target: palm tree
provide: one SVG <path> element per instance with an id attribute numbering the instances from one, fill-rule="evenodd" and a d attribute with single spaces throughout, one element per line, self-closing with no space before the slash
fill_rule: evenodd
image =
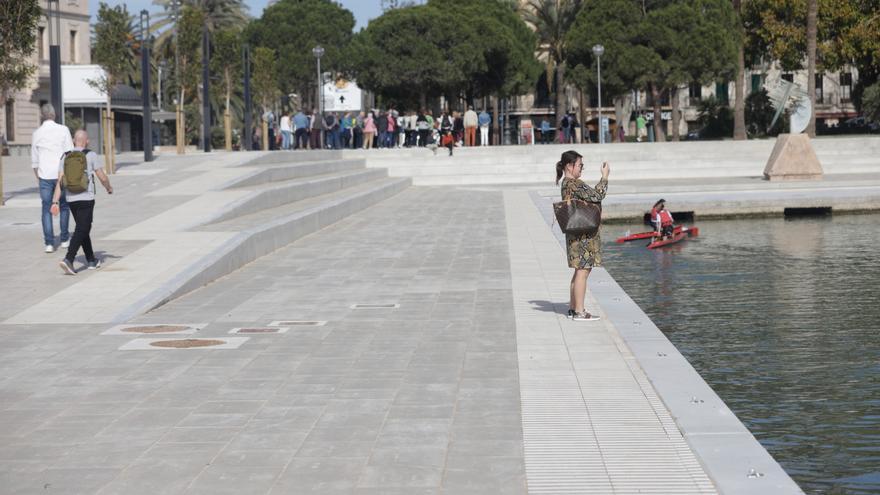
<path id="1" fill-rule="evenodd" d="M 217 30 L 232 28 L 243 28 L 249 21 L 248 7 L 243 0 L 153 0 L 154 4 L 162 7 L 162 12 L 158 14 L 156 23 L 151 27 L 154 32 L 160 32 L 154 43 L 156 53 L 162 51 L 172 38 L 175 19 L 175 1 L 179 10 L 186 6 L 197 8 L 204 14 L 207 28 L 212 33 Z"/>
<path id="2" fill-rule="evenodd" d="M 538 40 L 537 50 L 540 58 L 545 65 L 548 83 L 555 78 L 555 89 L 556 99 L 555 112 L 556 128 L 560 128 L 562 119 L 567 109 L 565 105 L 565 82 L 566 36 L 582 6 L 582 0 L 527 0 L 520 9 L 521 15 L 526 23 L 535 30 Z"/>

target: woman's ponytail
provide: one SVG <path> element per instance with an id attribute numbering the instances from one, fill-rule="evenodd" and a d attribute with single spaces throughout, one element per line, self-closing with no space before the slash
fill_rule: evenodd
<path id="1" fill-rule="evenodd" d="M 570 164 L 576 163 L 578 159 L 582 158 L 582 155 L 573 150 L 570 150 L 563 153 L 560 160 L 556 165 L 556 184 L 558 185 L 563 175 L 565 167 Z"/>

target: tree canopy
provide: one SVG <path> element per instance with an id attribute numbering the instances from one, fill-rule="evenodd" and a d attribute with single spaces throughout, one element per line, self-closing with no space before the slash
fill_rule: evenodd
<path id="1" fill-rule="evenodd" d="M 424 102 L 426 95 L 445 94 L 452 97 L 462 96 L 469 98 L 498 94 L 506 95 L 523 92 L 532 85 L 541 69 L 534 57 L 534 35 L 517 15 L 515 10 L 507 3 L 496 0 L 431 0 L 427 4 L 388 10 L 355 37 L 350 50 L 351 69 L 362 86 L 392 99 Z"/>
<path id="2" fill-rule="evenodd" d="M 109 96 L 116 84 L 123 83 L 132 83 L 133 75 L 138 73 L 137 60 L 134 48 L 140 46 L 133 35 L 133 19 L 125 5 L 111 7 L 105 3 L 100 2 L 97 22 L 94 27 L 95 35 L 92 60 L 104 69 L 105 78 L 100 81 L 94 81 L 95 85 Z"/>
<path id="3" fill-rule="evenodd" d="M 31 62 L 31 56 L 35 48 L 37 25 L 42 13 L 37 0 L 23 0 L 21 1 L 6 1 L 0 2 L 0 51 L 3 55 L 0 59 L 0 102 L 4 102 L 8 94 L 24 87 L 37 67 Z"/>
<path id="4" fill-rule="evenodd" d="M 316 87 L 316 60 L 312 53 L 312 48 L 320 44 L 325 50 L 321 62 L 323 67 L 330 69 L 345 66 L 345 50 L 351 39 L 355 21 L 353 14 L 335 2 L 328 0 L 281 0 L 266 8 L 260 18 L 253 21 L 246 30 L 246 37 L 252 44 L 273 49 L 278 56 L 276 76 L 279 88 L 286 93 L 298 91 L 304 94 L 312 94 L 309 90 Z"/>

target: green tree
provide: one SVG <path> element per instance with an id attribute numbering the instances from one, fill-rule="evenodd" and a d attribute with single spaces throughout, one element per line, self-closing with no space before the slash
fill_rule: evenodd
<path id="1" fill-rule="evenodd" d="M 222 97 L 223 103 L 225 147 L 228 151 L 232 149 L 232 116 L 231 108 L 233 93 L 238 86 L 241 74 L 241 32 L 233 28 L 214 32 L 211 59 L 211 73 L 220 76 L 218 82 L 211 86 L 215 93 Z"/>
<path id="2" fill-rule="evenodd" d="M 194 8 L 203 12 L 205 24 L 210 32 L 236 28 L 241 29 L 245 27 L 249 21 L 248 8 L 246 3 L 242 0 L 176 0 L 182 4 L 179 8 Z M 161 7 L 162 11 L 158 16 L 153 27 L 155 31 L 160 32 L 154 44 L 156 52 L 168 55 L 173 49 L 172 43 L 175 23 L 173 3 L 175 0 L 154 0 L 153 3 Z"/>
<path id="3" fill-rule="evenodd" d="M 5 109 L 7 99 L 16 91 L 23 89 L 28 84 L 37 67 L 30 61 L 35 48 L 37 25 L 42 13 L 37 0 L 4 0 L 0 5 L 0 64 L 0 108 Z M 4 205 L 2 158 L 4 142 L 0 139 L 0 206 Z"/>
<path id="4" fill-rule="evenodd" d="M 866 118 L 876 123 L 880 123 L 880 82 L 871 85 L 865 89 L 862 98 L 862 110 Z"/>
<path id="5" fill-rule="evenodd" d="M 95 39 L 92 49 L 92 60 L 103 68 L 103 75 L 97 79 L 87 81 L 90 85 L 106 95 L 106 115 L 109 120 L 106 125 L 113 126 L 112 106 L 111 102 L 113 93 L 117 85 L 126 82 L 126 75 L 131 73 L 132 68 L 135 58 L 132 49 L 134 41 L 133 28 L 133 18 L 128 12 L 125 5 L 111 7 L 102 1 L 99 5 L 97 21 L 94 27 Z M 114 132 L 109 131 L 104 133 L 106 137 L 105 150 L 105 167 L 108 173 L 115 173 L 114 150 Z"/>
<path id="6" fill-rule="evenodd" d="M 446 94 L 452 98 L 462 96 L 470 102 L 476 97 L 517 94 L 525 91 L 532 85 L 540 69 L 533 56 L 534 36 L 509 4 L 496 0 L 432 0 L 426 5 L 389 10 L 355 37 L 350 50 L 353 72 L 362 86 L 390 99 L 425 106 L 428 95 Z"/>
<path id="7" fill-rule="evenodd" d="M 321 60 L 323 70 L 338 72 L 349 64 L 345 59 L 355 23 L 354 15 L 332 0 L 280 0 L 264 10 L 262 16 L 249 24 L 246 31 L 246 38 L 255 46 L 272 48 L 278 56 L 276 79 L 279 87 L 285 94 L 294 92 L 309 96 L 308 101 L 317 102 L 316 64 L 312 51 L 313 46 L 320 45 L 326 50 Z"/>
<path id="8" fill-rule="evenodd" d="M 201 110 L 198 104 L 198 89 L 202 68 L 202 31 L 204 23 L 204 14 L 196 8 L 190 7 L 183 7 L 177 27 L 178 32 L 177 51 L 177 63 L 170 67 L 169 81 L 168 88 L 175 94 L 177 118 L 177 128 L 176 132 L 178 153 L 183 153 L 187 143 L 193 142 L 201 127 L 198 123 L 198 116 Z"/>
<path id="9" fill-rule="evenodd" d="M 472 51 L 457 49 L 463 38 L 473 38 L 473 33 L 468 32 L 469 26 L 456 23 L 447 23 L 448 19 L 440 10 L 428 5 L 389 10 L 374 20 L 356 36 L 349 51 L 352 71 L 356 76 L 360 85 L 390 99 L 409 102 L 418 101 L 420 106 L 426 106 L 428 96 L 442 94 L 449 89 L 465 84 L 465 73 L 461 68 L 470 64 L 477 66 L 478 56 Z"/>
<path id="10" fill-rule="evenodd" d="M 582 0 L 527 0 L 520 10 L 522 17 L 534 30 L 537 36 L 538 43 L 536 49 L 540 55 L 539 58 L 545 65 L 548 81 L 554 81 L 556 101 L 555 109 L 556 117 L 556 127 L 560 128 L 562 118 L 567 110 L 565 106 L 565 73 L 567 60 L 568 44 L 567 35 L 570 31 L 581 9 Z"/>

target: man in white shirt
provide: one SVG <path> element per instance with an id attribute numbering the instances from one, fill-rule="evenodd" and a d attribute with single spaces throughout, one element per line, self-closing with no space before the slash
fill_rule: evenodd
<path id="1" fill-rule="evenodd" d="M 73 145 L 69 129 L 65 126 L 55 122 L 55 108 L 50 104 L 44 104 L 41 108 L 42 125 L 33 133 L 32 142 L 32 167 L 38 182 L 42 207 L 42 224 L 45 249 L 45 253 L 52 253 L 55 249 L 55 241 L 52 216 L 50 210 L 52 203 L 52 198 L 59 175 L 61 159 L 63 154 L 73 149 Z M 61 247 L 65 248 L 69 246 L 70 233 L 68 228 L 69 224 L 70 211 L 65 197 L 62 193 L 60 200 L 60 235 Z"/>

